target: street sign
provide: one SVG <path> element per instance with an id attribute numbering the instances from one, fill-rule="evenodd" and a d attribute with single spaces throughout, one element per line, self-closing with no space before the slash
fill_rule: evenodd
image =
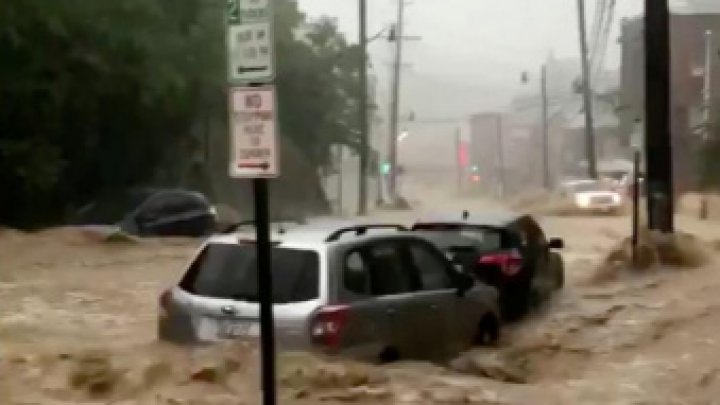
<path id="1" fill-rule="evenodd" d="M 268 179 L 279 176 L 279 154 L 276 129 L 276 110 L 275 87 L 261 85 L 272 83 L 275 75 L 275 61 L 272 0 L 226 0 L 227 8 L 226 12 L 227 78 L 231 86 L 229 90 L 229 107 L 231 144 L 229 175 L 235 178 L 252 178 L 255 215 L 259 302 L 260 306 L 261 376 L 262 405 L 276 405 L 276 364 L 273 304 L 273 279 L 271 269 L 272 258 L 269 221 Z"/>
<path id="2" fill-rule="evenodd" d="M 226 32 L 228 63 L 228 81 L 233 84 L 266 83 L 270 82 L 274 79 L 275 71 L 275 59 L 273 41 L 272 7 L 269 0 L 227 0 L 227 21 Z"/>
<path id="3" fill-rule="evenodd" d="M 271 85 L 261 87 L 235 87 L 230 89 L 230 101 L 231 161 L 229 173 L 232 178 L 271 178 L 279 176 L 279 154 L 276 130 L 275 97 L 275 89 Z"/>

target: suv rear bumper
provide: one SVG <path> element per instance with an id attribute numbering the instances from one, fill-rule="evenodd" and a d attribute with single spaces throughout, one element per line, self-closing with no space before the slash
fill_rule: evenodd
<path id="1" fill-rule="evenodd" d="M 157 336 L 159 340 L 167 342 L 186 345 L 193 344 L 201 344 L 203 343 L 197 336 L 194 330 L 189 316 L 183 316 L 177 315 L 173 316 L 163 315 L 159 315 L 157 323 Z"/>

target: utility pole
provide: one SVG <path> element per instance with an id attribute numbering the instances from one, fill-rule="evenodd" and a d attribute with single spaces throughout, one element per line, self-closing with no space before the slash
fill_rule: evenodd
<path id="1" fill-rule="evenodd" d="M 588 176 L 593 179 L 598 179 L 596 157 L 596 153 L 593 116 L 592 93 L 587 40 L 585 14 L 585 9 L 584 0 L 577 0 L 580 44 L 581 55 L 584 109 L 585 119 L 586 149 L 586 157 L 588 165 Z"/>
<path id="2" fill-rule="evenodd" d="M 395 58 L 393 66 L 391 93 L 390 120 L 388 142 L 388 154 L 390 170 L 388 174 L 388 195 L 391 205 L 397 204 L 397 192 L 396 188 L 397 172 L 397 139 L 398 133 L 399 95 L 401 72 L 404 13 L 405 0 L 398 0 L 398 10 L 397 21 L 390 33 L 390 40 L 395 42 Z"/>
<path id="3" fill-rule="evenodd" d="M 456 171 L 456 183 L 457 193 L 460 194 L 462 193 L 463 168 L 462 155 L 465 152 L 462 150 L 461 135 L 461 131 L 459 127 L 455 131 L 455 149 Z"/>
<path id="4" fill-rule="evenodd" d="M 505 194 L 505 169 L 504 154 L 503 135 L 503 131 L 502 124 L 503 126 L 502 114 L 498 113 L 496 116 L 496 131 L 497 140 L 496 138 L 497 148 L 497 167 L 498 189 L 498 194 L 499 198 L 503 198 Z"/>
<path id="5" fill-rule="evenodd" d="M 672 172 L 672 155 L 670 117 L 670 20 L 668 0 L 645 0 L 645 62 L 646 146 L 648 223 L 649 229 L 669 233 L 674 232 L 674 210 Z"/>
<path id="6" fill-rule="evenodd" d="M 542 140 L 543 162 L 543 185 L 546 190 L 551 190 L 551 184 L 549 164 L 549 140 L 548 105 L 547 82 L 547 71 L 546 64 L 543 64 L 541 71 L 541 88 L 542 110 Z"/>
<path id="7" fill-rule="evenodd" d="M 343 214 L 343 193 L 344 189 L 343 180 L 344 171 L 343 160 L 343 145 L 337 145 L 336 149 L 337 151 L 336 156 L 337 162 L 336 166 L 337 170 L 337 210 L 339 215 L 342 216 Z"/>
<path id="8" fill-rule="evenodd" d="M 368 166 L 369 142 L 368 137 L 368 96 L 367 73 L 367 13 L 366 0 L 359 0 L 359 20 L 360 24 L 359 37 L 361 56 L 359 75 L 360 94 L 359 101 L 360 152 L 359 161 L 359 179 L 358 202 L 358 215 L 363 215 L 367 214 Z"/>

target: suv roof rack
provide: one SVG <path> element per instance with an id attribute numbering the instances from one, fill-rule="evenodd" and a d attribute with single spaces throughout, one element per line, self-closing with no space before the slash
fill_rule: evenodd
<path id="1" fill-rule="evenodd" d="M 249 220 L 244 220 L 236 222 L 230 225 L 220 232 L 223 234 L 227 234 L 236 232 L 240 228 L 246 226 L 255 226 L 255 219 Z M 306 223 L 304 219 L 298 218 L 280 218 L 276 219 L 271 219 L 269 224 L 274 224 L 291 223 L 299 225 L 303 225 Z M 281 234 L 285 229 L 280 229 Z"/>
<path id="2" fill-rule="evenodd" d="M 405 231 L 409 230 L 404 226 L 399 224 L 363 224 L 359 225 L 344 227 L 340 228 L 331 233 L 325 240 L 326 243 L 335 241 L 339 239 L 343 234 L 347 233 L 354 232 L 356 236 L 364 235 L 369 229 L 394 229 L 398 231 Z"/>

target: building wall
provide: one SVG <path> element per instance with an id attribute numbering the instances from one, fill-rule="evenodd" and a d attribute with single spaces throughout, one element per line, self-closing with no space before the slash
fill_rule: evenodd
<path id="1" fill-rule="evenodd" d="M 679 191 L 693 188 L 696 183 L 695 167 L 694 163 L 698 137 L 692 134 L 693 117 L 702 103 L 702 71 L 705 55 L 705 30 L 713 30 L 715 34 L 714 66 L 711 75 L 715 116 L 720 115 L 720 61 L 717 53 L 720 48 L 720 14 L 676 14 L 671 17 L 671 120 L 675 184 Z M 621 31 L 622 55 L 621 95 L 620 99 L 621 133 L 630 134 L 636 122 L 644 120 L 644 53 L 643 20 L 636 18 L 623 20 Z M 625 142 L 630 143 L 626 137 Z"/>

